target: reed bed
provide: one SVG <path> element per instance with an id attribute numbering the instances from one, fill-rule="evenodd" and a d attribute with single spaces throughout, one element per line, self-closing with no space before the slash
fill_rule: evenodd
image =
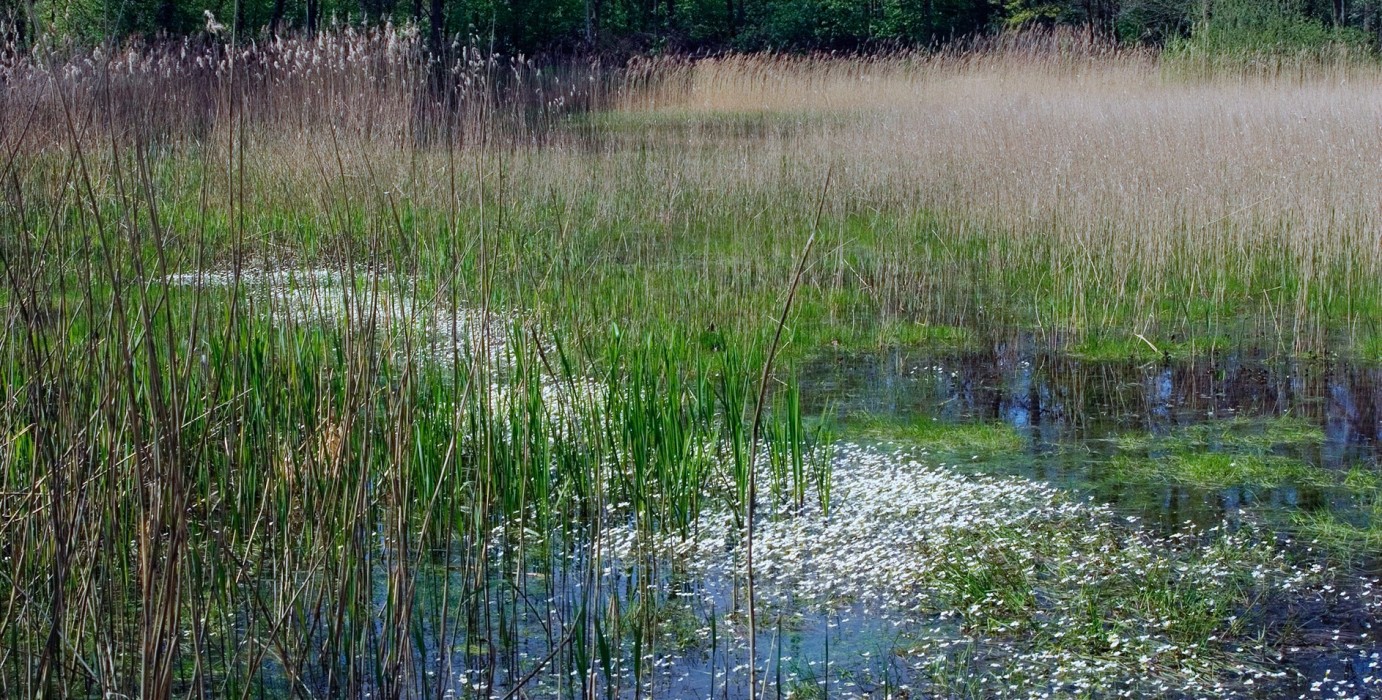
<path id="1" fill-rule="evenodd" d="M 767 139 L 770 157 L 721 159 L 730 149 L 703 148 L 689 172 L 712 172 L 726 190 L 804 186 L 833 166 L 848 190 L 849 211 L 874 233 L 869 246 L 887 245 L 895 266 L 871 261 L 877 287 L 907 295 L 955 286 L 956 268 L 983 267 L 965 281 L 993 299 L 984 309 L 1051 330 L 1097 331 L 1116 327 L 1144 334 L 1217 336 L 1241 313 L 1262 319 L 1281 344 L 1297 350 L 1339 342 L 1332 330 L 1372 338 L 1377 287 L 1376 152 L 1380 75 L 1370 63 L 1322 67 L 1307 77 L 1264 78 L 1249 72 L 1222 73 L 1195 80 L 1181 78 L 1169 63 L 1140 51 L 1089 51 L 1058 46 L 1035 50 L 873 58 L 856 61 L 821 58 L 739 56 L 670 66 L 666 89 L 635 95 L 623 104 L 649 120 L 672 113 L 695 124 L 728 112 L 795 126 Z M 929 316 L 943 316 L 944 300 L 934 299 Z"/>
<path id="2" fill-rule="evenodd" d="M 625 620 L 616 611 L 659 594 L 656 590 L 621 589 L 599 572 L 616 562 L 591 542 L 610 519 L 651 534 L 688 531 L 704 503 L 745 498 L 747 439 L 749 356 L 699 360 L 684 348 L 615 337 L 595 364 L 515 318 L 504 332 L 415 306 L 400 280 L 337 274 L 305 274 L 265 292 L 246 275 L 143 280 L 80 296 L 106 299 L 100 312 L 60 307 L 50 320 L 58 337 L 79 338 L 57 346 L 36 326 L 6 345 L 6 376 L 32 378 L 8 384 L 4 460 L 7 655 L 0 683 L 9 695 L 197 694 L 217 697 L 268 694 L 430 695 L 443 689 L 515 693 L 555 658 L 551 671 L 584 692 L 640 682 L 646 670 L 627 667 L 624 634 L 601 630 L 655 629 L 656 617 Z M 783 409 L 766 433 L 766 450 L 800 462 L 808 449 L 800 414 Z M 764 482 L 773 494 L 802 493 L 822 472 L 784 468 Z M 598 667 L 591 647 L 599 644 L 606 658 Z"/>
<path id="3" fill-rule="evenodd" d="M 24 59 L 7 68 L 5 147 L 36 193 L 60 179 L 69 128 L 100 145 L 113 136 L 164 147 L 151 170 L 174 232 L 196 227 L 205 201 L 207 253 L 223 257 L 238 246 L 225 216 L 234 207 L 257 254 L 315 257 L 374 235 L 399 264 L 431 278 L 478 266 L 440 252 L 475 249 L 456 241 L 482 228 L 496 233 L 493 262 L 514 273 L 492 291 L 519 305 L 602 326 L 645 310 L 674 310 L 687 326 L 747 331 L 740 308 L 774 308 L 780 288 L 761 281 L 786 277 L 802 246 L 828 171 L 836 173 L 825 211 L 821 257 L 805 277 L 798 330 L 808 348 L 819 341 L 872 342 L 924 325 L 1034 331 L 1061 345 L 1123 348 L 1143 337 L 1157 350 L 1192 353 L 1242 343 L 1290 352 L 1342 351 L 1371 356 L 1379 345 L 1376 156 L 1379 72 L 1366 62 L 1331 64 L 1302 75 L 1269 78 L 1247 70 L 1187 79 L 1155 55 L 1054 36 L 946 52 L 859 58 L 770 56 L 648 60 L 616 68 L 555 68 L 461 51 L 441 89 L 408 29 L 387 29 L 231 49 L 212 44 L 77 56 L 59 65 Z M 99 147 L 86 158 L 98 189 L 112 183 Z M 572 285 L 598 293 L 576 295 L 590 304 L 558 303 Z"/>
<path id="4" fill-rule="evenodd" d="M 180 43 L 29 54 L 0 50 L 0 312 L 7 326 L 0 350 L 0 696 L 309 696 L 642 697 L 708 624 L 711 687 L 742 698 L 785 689 L 780 646 L 759 614 L 748 550 L 759 527 L 775 549 L 800 525 L 830 522 L 834 494 L 860 495 L 834 473 L 886 472 L 873 455 L 833 461 L 827 436 L 802 411 L 790 361 L 832 344 L 1023 330 L 1063 345 L 1136 337 L 1149 346 L 1191 353 L 1232 339 L 1290 350 L 1346 346 L 1368 353 L 1377 309 L 1376 78 L 1363 67 L 1291 80 L 1174 77 L 1153 57 L 1080 44 L 1011 43 L 941 54 L 859 58 L 765 56 L 558 67 L 454 46 L 445 61 L 427 61 L 411 28 L 338 29 L 315 36 L 236 45 L 211 36 Z M 686 622 L 680 600 L 697 600 L 694 566 L 619 542 L 717 541 L 734 553 L 717 583 L 729 589 Z M 1195 673 L 1235 672 L 1223 656 Z M 1201 632 L 1223 632 L 1218 607 Z M 1224 566 L 1250 566 L 1239 547 Z M 1065 525 L 1106 516 L 1079 510 Z"/>

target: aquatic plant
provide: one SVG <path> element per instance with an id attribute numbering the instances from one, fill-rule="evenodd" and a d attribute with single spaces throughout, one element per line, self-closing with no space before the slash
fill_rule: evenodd
<path id="1" fill-rule="evenodd" d="M 1344 573 L 1297 561 L 1268 531 L 1188 527 L 1170 536 L 1156 534 L 1108 508 L 1072 500 L 1067 492 L 1024 478 L 975 476 L 912 457 L 910 448 L 885 449 L 843 443 L 835 448 L 833 508 L 828 515 L 818 508 L 784 512 L 762 524 L 756 567 L 765 614 L 804 608 L 830 619 L 866 618 L 893 632 L 886 651 L 919 693 L 941 691 L 964 679 L 974 693 L 1037 698 L 1051 693 L 1234 696 L 1254 687 L 1283 687 L 1296 681 L 1294 674 L 1273 664 L 1275 649 L 1304 642 L 1297 638 L 1313 605 L 1379 606 L 1370 585 L 1348 583 Z M 732 538 L 732 519 L 712 508 L 705 512 L 693 538 L 670 534 L 649 539 L 629 527 L 606 530 L 609 551 L 619 557 L 653 549 L 711 582 L 704 594 L 711 603 L 744 571 L 742 551 L 724 546 Z M 876 635 L 879 631 L 867 626 L 853 634 Z"/>
<path id="2" fill-rule="evenodd" d="M 1096 673 L 1129 673 L 1132 650 L 1157 660 L 1157 673 L 1127 692 L 1228 692 L 1278 673 L 1259 648 L 1208 644 L 1260 632 L 1283 645 L 1291 636 L 1246 613 L 1283 597 L 1325 606 L 1332 571 L 1299 566 L 1264 534 L 1218 531 L 1204 541 L 1157 537 L 1040 483 L 977 476 L 831 441 L 805 409 L 791 361 L 826 347 L 927 340 L 972 342 L 1019 327 L 1057 346 L 1111 334 L 1170 349 L 1169 337 L 1258 337 L 1283 352 L 1371 335 L 1378 290 L 1371 128 L 1372 93 L 1340 87 L 1328 71 L 1303 82 L 1168 81 L 1146 55 L 1093 58 L 1028 51 L 840 59 L 766 56 L 561 69 L 465 51 L 437 93 L 404 34 L 344 31 L 256 46 L 134 44 L 35 57 L 0 50 L 0 406 L 0 695 L 637 696 L 686 683 L 744 697 L 812 678 L 855 692 L 868 685 L 1051 691 L 1099 687 Z M 906 632 L 870 649 L 826 645 L 818 675 L 784 643 L 797 630 L 857 623 L 851 604 Z M 999 452 L 1019 442 L 1011 430 L 928 431 L 911 435 L 945 453 L 979 442 Z M 695 645 L 709 646 L 708 671 L 684 660 Z M 907 668 L 873 662 L 885 649 Z"/>

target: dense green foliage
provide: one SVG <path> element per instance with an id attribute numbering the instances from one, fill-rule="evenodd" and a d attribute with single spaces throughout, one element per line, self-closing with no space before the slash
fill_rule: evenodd
<path id="1" fill-rule="evenodd" d="M 289 30 L 314 31 L 333 23 L 413 23 L 425 34 L 433 51 L 458 41 L 514 52 L 761 50 L 843 50 L 900 45 L 933 45 L 1002 29 L 1038 25 L 1067 25 L 1087 28 L 1091 36 L 1114 37 L 1121 41 L 1158 45 L 1192 36 L 1195 47 L 1224 49 L 1302 47 L 1343 40 L 1361 44 L 1382 32 L 1382 0 L 1041 0 L 697 0 L 203 0 L 197 3 L 169 0 L 0 0 L 0 17 L 8 15 L 26 44 L 38 37 L 91 41 L 107 37 L 193 36 L 209 32 L 243 37 Z"/>
<path id="2" fill-rule="evenodd" d="M 1173 40 L 1172 47 L 1178 51 L 1223 55 L 1268 54 L 1312 54 L 1338 47 L 1365 47 L 1370 38 L 1361 28 L 1326 23 L 1311 12 L 1309 4 L 1301 0 L 1220 0 L 1213 13 L 1197 26 L 1189 38 Z"/>

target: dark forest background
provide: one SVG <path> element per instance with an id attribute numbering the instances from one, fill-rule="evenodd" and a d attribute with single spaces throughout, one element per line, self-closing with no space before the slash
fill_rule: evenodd
<path id="1" fill-rule="evenodd" d="M 1285 52 L 1342 44 L 1375 50 L 1382 32 L 1382 0 L 0 0 L 0 16 L 22 46 L 123 41 L 216 34 L 249 42 L 284 32 L 310 33 L 344 25 L 391 24 L 415 28 L 434 52 L 458 45 L 480 46 L 504 53 L 567 54 L 702 53 L 724 51 L 851 51 L 940 45 L 1004 30 L 1065 25 L 1117 43 L 1186 47 L 1191 42 L 1210 49 Z"/>

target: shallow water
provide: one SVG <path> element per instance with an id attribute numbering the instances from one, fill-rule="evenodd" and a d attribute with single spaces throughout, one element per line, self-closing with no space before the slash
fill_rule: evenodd
<path id="1" fill-rule="evenodd" d="M 995 342 L 981 349 L 892 349 L 869 353 L 830 353 L 801 367 L 804 410 L 829 417 L 847 427 L 853 419 L 882 417 L 901 426 L 926 421 L 960 425 L 978 423 L 1008 425 L 1020 439 L 1021 449 L 1001 457 L 974 455 L 974 463 L 955 462 L 964 471 L 1019 475 L 1052 483 L 1155 525 L 1162 533 L 1247 519 L 1270 523 L 1289 539 L 1293 515 L 1324 511 L 1365 526 L 1368 518 L 1355 498 L 1344 490 L 1289 483 L 1270 485 L 1194 485 L 1168 479 L 1141 481 L 1122 479 L 1109 461 L 1127 447 L 1126 436 L 1137 436 L 1138 453 L 1155 461 L 1172 453 L 1158 447 L 1203 427 L 1187 448 L 1212 453 L 1234 451 L 1235 445 L 1219 438 L 1232 429 L 1272 456 L 1287 457 L 1337 475 L 1353 469 L 1375 474 L 1382 468 L 1382 367 L 1339 358 L 1285 359 L 1263 352 L 1249 351 L 1155 362 L 1085 360 L 1045 349 L 1029 339 Z M 1302 678 L 1270 692 L 1305 697 L 1374 697 L 1377 692 L 1375 665 L 1382 648 L 1373 641 L 1343 650 L 1304 652 L 1287 661 Z M 1312 634 L 1338 639 L 1337 626 L 1365 632 L 1377 624 L 1371 615 L 1322 616 Z M 1349 565 L 1360 581 L 1373 578 L 1382 567 L 1376 553 L 1357 552 Z M 1310 430 L 1273 433 L 1280 426 L 1304 426 Z"/>
<path id="2" fill-rule="evenodd" d="M 835 480 L 840 490 L 828 516 L 812 505 L 794 516 L 764 519 L 758 533 L 759 620 L 758 657 L 767 691 L 797 698 L 803 685 L 830 684 L 830 697 L 907 697 L 907 687 L 928 697 L 1078 697 L 1093 687 L 1093 696 L 1172 697 L 1348 697 L 1353 689 L 1382 690 L 1375 677 L 1379 649 L 1367 637 L 1376 607 L 1340 605 L 1331 584 L 1310 584 L 1310 566 L 1247 562 L 1254 576 L 1276 581 L 1267 587 L 1312 611 L 1309 649 L 1265 649 L 1262 655 L 1286 653 L 1258 664 L 1228 665 L 1226 675 L 1197 676 L 1197 669 L 1217 669 L 1212 643 L 1205 658 L 1173 659 L 1163 679 L 1148 679 L 1107 655 L 1082 656 L 1077 647 L 1048 647 L 1031 640 L 1080 625 L 1081 608 L 1060 601 L 1091 577 L 1154 577 L 1174 551 L 1208 553 L 1172 565 L 1183 571 L 1236 565 L 1213 557 L 1210 542 L 1233 536 L 1226 530 L 1190 532 L 1187 540 L 1151 538 L 1106 507 L 1067 501 L 1062 490 L 1025 477 L 967 475 L 910 455 L 907 446 L 838 445 Z M 746 645 L 738 547 L 725 544 L 735 531 L 719 513 L 702 517 L 694 543 L 672 537 L 648 546 L 633 531 L 618 532 L 603 545 L 610 564 L 598 578 L 595 606 L 607 609 L 619 595 L 627 606 L 640 577 L 639 556 L 656 560 L 651 590 L 661 605 L 684 606 L 688 645 L 660 639 L 650 645 L 639 691 L 634 691 L 627 655 L 618 671 L 618 696 L 752 698 L 745 685 Z M 1055 596 L 1040 605 L 1043 615 L 1014 633 L 984 625 L 1005 619 L 1000 615 L 976 626 L 975 607 L 934 593 L 938 570 L 968 571 L 984 565 L 993 548 L 1029 561 L 1040 559 L 1063 582 L 1043 581 L 1039 588 Z M 1104 633 L 1149 660 L 1173 652 L 1175 636 L 1162 636 L 1142 617 L 1134 616 Z M 525 659 L 544 656 L 552 634 L 523 639 Z M 552 591 L 567 611 L 575 607 L 583 591 L 569 585 Z M 548 677 L 527 688 L 536 698 L 561 696 Z M 1039 543 L 1047 536 L 1070 537 L 1071 546 L 1046 549 Z M 517 674 L 490 670 L 501 687 Z M 600 674 L 589 683 L 609 689 L 609 676 Z M 1190 583 L 1216 586 L 1213 572 Z M 1344 591 L 1344 599 L 1369 586 Z M 932 581 L 915 589 L 910 581 Z"/>
<path id="3" fill-rule="evenodd" d="M 420 573 L 412 630 L 416 691 L 468 697 L 821 697 L 812 688 L 828 689 L 824 697 L 993 696 L 1095 695 L 1172 696 L 1348 696 L 1352 690 L 1378 691 L 1378 652 L 1368 632 L 1381 605 L 1360 570 L 1339 599 L 1305 564 L 1215 556 L 1211 545 L 1276 514 L 1359 510 L 1348 494 L 1311 484 L 1192 486 L 1154 479 L 1131 482 L 1109 464 L 1120 454 L 1134 453 L 1150 461 L 1188 449 L 1237 453 L 1243 441 L 1266 453 L 1332 471 L 1377 468 L 1378 371 L 1342 362 L 1278 362 L 1247 354 L 1181 363 L 1086 362 L 1019 340 L 974 350 L 902 351 L 824 356 L 800 368 L 806 413 L 833 413 L 842 428 L 834 459 L 831 506 L 764 504 L 755 553 L 760 609 L 756 639 L 762 689 L 748 690 L 741 531 L 724 508 L 703 512 L 689 541 L 664 535 L 650 542 L 621 524 L 629 515 L 612 511 L 599 536 L 574 531 L 566 544 L 504 524 L 485 545 L 491 556 L 480 591 L 460 580 L 465 561 L 440 559 Z M 1250 664 L 1215 647 L 1179 651 L 1154 617 L 1133 616 L 1090 637 L 1097 645 L 1115 644 L 1171 670 L 1149 680 L 1104 649 L 1089 653 L 1051 640 L 1081 621 L 1064 597 L 1079 596 L 1087 563 L 1125 587 L 1180 565 L 1213 590 L 1216 566 L 1262 578 L 1265 590 L 1312 611 L 1304 650 Z M 441 363 L 464 337 L 448 328 L 488 328 L 484 320 L 428 307 L 399 292 L 350 290 L 336 275 L 309 273 L 296 280 L 265 276 L 255 282 L 275 318 L 335 319 L 360 301 L 398 313 L 385 318 L 434 338 L 420 350 Z M 945 577 L 983 569 L 993 551 L 1035 565 L 1061 581 L 1026 579 L 1036 614 L 992 615 L 980 609 L 991 600 L 958 598 Z M 940 450 L 926 441 L 851 434 L 851 421 L 863 418 L 893 424 L 1000 425 L 1018 438 L 972 456 L 963 440 Z M 658 625 L 609 630 L 637 619 L 639 606 L 656 606 Z M 1229 433 L 1186 431 L 1232 425 Z M 1044 538 L 1069 541 L 1049 549 Z"/>
<path id="4" fill-rule="evenodd" d="M 1010 425 L 1023 440 L 1022 456 L 989 468 L 1046 480 L 1088 494 L 1152 520 L 1174 525 L 1189 519 L 1203 526 L 1235 515 L 1242 507 L 1289 509 L 1349 508 L 1349 503 L 1320 490 L 1288 484 L 1267 488 L 1204 488 L 1172 483 L 1136 486 L 1111 479 L 1103 472 L 1120 436 L 1173 437 L 1197 426 L 1226 426 L 1256 436 L 1275 454 L 1292 457 L 1325 470 L 1378 469 L 1382 434 L 1382 368 L 1339 359 L 1285 360 L 1251 352 L 1163 362 L 1088 361 L 1041 349 L 1031 341 L 998 342 L 982 350 L 891 350 L 868 354 L 830 354 L 806 364 L 801 372 L 805 410 L 818 414 L 827 410 L 838 417 L 883 416 L 896 421 L 986 422 Z M 1254 419 L 1292 418 L 1319 429 L 1319 440 L 1287 434 L 1274 439 L 1271 420 L 1254 424 Z M 1201 446 L 1211 452 L 1221 448 L 1210 438 Z"/>

